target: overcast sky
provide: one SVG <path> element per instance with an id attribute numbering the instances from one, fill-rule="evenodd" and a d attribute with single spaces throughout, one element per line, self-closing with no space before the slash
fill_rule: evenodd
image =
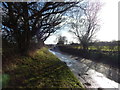
<path id="1" fill-rule="evenodd" d="M 96 35 L 96 39 L 102 41 L 107 41 L 118 40 L 118 1 L 120 1 L 120 0 L 99 0 L 105 4 L 103 5 L 101 10 L 100 13 L 99 17 L 101 21 L 100 20 L 101 26 L 100 32 L 99 30 Z M 67 32 L 68 28 L 66 27 L 57 34 L 60 34 L 63 36 L 66 36 L 69 42 L 76 42 L 78 41 L 74 38 L 72 37 L 74 36 Z M 55 42 L 56 40 L 56 35 L 53 35 L 49 37 L 45 42 L 47 44 L 53 44 L 57 42 Z"/>

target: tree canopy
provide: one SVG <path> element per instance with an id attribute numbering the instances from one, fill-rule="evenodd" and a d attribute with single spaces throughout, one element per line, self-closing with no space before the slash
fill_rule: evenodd
<path id="1" fill-rule="evenodd" d="M 78 3 L 76 2 L 4 2 L 2 3 L 3 9 L 2 25 L 3 39 L 9 40 L 7 41 L 10 42 L 15 43 L 20 51 L 21 52 L 26 52 L 29 48 L 30 44 L 33 39 L 33 38 L 37 40 L 38 43 L 44 42 L 47 38 L 59 28 L 60 23 L 62 23 L 63 19 L 62 17 L 66 11 Z"/>

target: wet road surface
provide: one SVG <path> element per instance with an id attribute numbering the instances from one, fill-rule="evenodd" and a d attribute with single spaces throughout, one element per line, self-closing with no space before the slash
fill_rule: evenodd
<path id="1" fill-rule="evenodd" d="M 48 50 L 51 52 L 55 55 L 62 61 L 65 63 L 66 63 L 66 64 L 74 74 L 82 83 L 85 87 L 91 89 L 89 90 L 93 89 L 95 90 L 96 87 L 96 90 L 105 90 L 107 87 L 107 90 L 111 88 L 111 90 L 120 90 L 118 89 L 120 85 L 120 84 L 116 82 L 114 82 L 118 79 L 118 75 L 119 71 L 118 73 L 117 69 L 111 69 L 111 67 L 108 68 L 101 64 L 98 64 L 92 61 L 84 59 L 85 58 L 80 58 L 65 54 L 64 54 L 57 50 L 57 51 L 52 50 Z M 112 79 L 107 78 L 107 76 L 109 76 L 112 75 Z"/>

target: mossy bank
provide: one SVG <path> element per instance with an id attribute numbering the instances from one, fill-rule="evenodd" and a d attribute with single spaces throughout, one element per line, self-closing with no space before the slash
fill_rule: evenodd
<path id="1" fill-rule="evenodd" d="M 30 56 L 24 56 L 15 58 L 15 60 L 11 60 L 13 61 L 5 67 L 4 68 L 3 73 L 4 71 L 3 76 L 5 75 L 4 74 L 8 76 L 7 82 L 5 81 L 4 80 L 4 78 L 3 77 L 3 81 L 6 84 L 2 86 L 5 88 L 82 88 L 83 90 L 83 86 L 80 83 L 75 77 L 68 67 L 55 56 L 51 53 L 49 52 L 47 48 L 43 48 L 38 50 Z"/>

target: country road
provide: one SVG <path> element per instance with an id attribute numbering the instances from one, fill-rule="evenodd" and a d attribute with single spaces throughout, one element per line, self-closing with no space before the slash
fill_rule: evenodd
<path id="1" fill-rule="evenodd" d="M 64 54 L 58 50 L 54 49 L 52 50 L 48 50 L 51 52 L 55 55 L 62 61 L 65 63 L 66 63 L 66 64 L 74 74 L 82 83 L 86 88 L 89 88 L 89 90 L 97 88 L 101 90 L 101 89 L 104 90 L 107 88 L 107 89 L 109 88 L 113 88 L 110 90 L 118 90 L 118 86 L 120 89 L 120 84 L 117 82 L 119 77 L 118 78 L 119 73 L 117 69 L 113 69 L 110 67 L 105 66 L 101 64 L 96 64 L 98 63 L 89 60 L 83 59 L 85 58 L 80 58 L 70 55 L 64 53 Z"/>

